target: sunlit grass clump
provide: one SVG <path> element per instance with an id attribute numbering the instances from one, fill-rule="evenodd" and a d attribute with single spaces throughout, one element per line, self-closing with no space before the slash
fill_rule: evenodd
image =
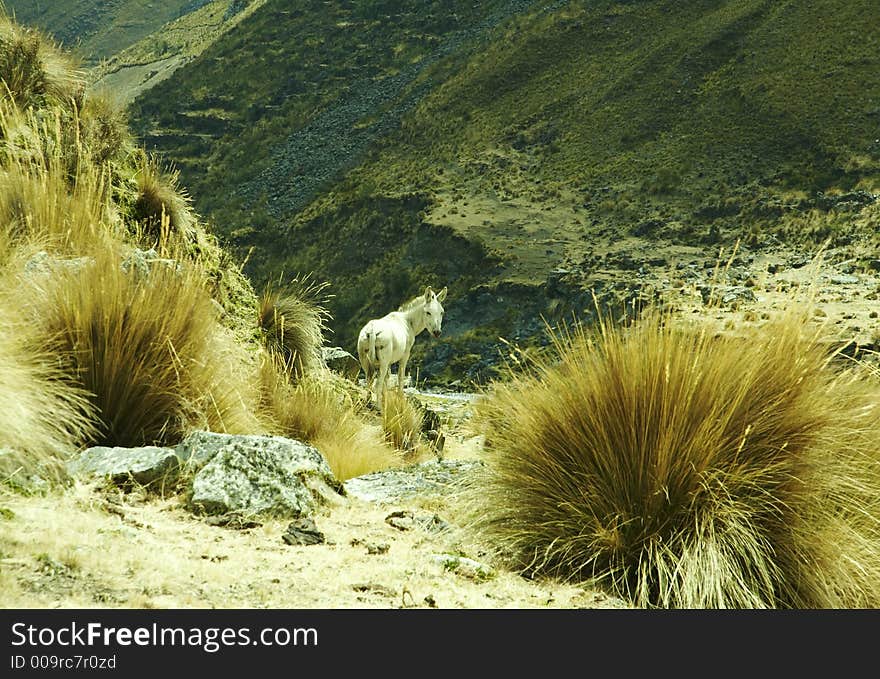
<path id="1" fill-rule="evenodd" d="M 396 449 L 413 454 L 421 443 L 420 436 L 424 420 L 424 412 L 396 389 L 388 389 L 385 394 L 382 413 L 382 424 L 386 440 Z"/>
<path id="2" fill-rule="evenodd" d="M 530 573 L 595 584 L 642 607 L 877 607 L 880 601 L 880 388 L 855 367 L 845 371 L 832 367 L 818 331 L 793 312 L 780 319 L 740 337 L 715 336 L 700 326 L 682 325 L 650 313 L 629 329 L 602 323 L 595 334 L 579 329 L 556 338 L 559 360 L 539 359 L 531 373 L 497 385 L 480 406 L 477 417 L 486 435 L 487 474 L 475 491 L 476 525 L 517 568 Z"/>
<path id="3" fill-rule="evenodd" d="M 323 454 L 337 479 L 342 481 L 371 472 L 402 465 L 402 455 L 385 442 L 380 427 L 370 425 L 360 414 L 352 398 L 348 381 L 343 378 L 335 378 L 329 373 L 305 376 L 292 382 L 286 367 L 278 357 L 267 357 L 261 368 L 261 381 L 263 392 L 262 412 L 271 430 L 281 435 L 298 439 L 313 445 Z"/>
<path id="4" fill-rule="evenodd" d="M 312 373 L 323 365 L 321 350 L 329 316 L 325 306 L 324 292 L 326 284 L 314 282 L 306 277 L 293 279 L 286 284 L 266 287 L 259 301 L 258 322 L 266 348 L 274 356 L 280 359 L 292 375 L 297 376 Z"/>
<path id="5" fill-rule="evenodd" d="M 66 382 L 54 356 L 41 347 L 31 327 L 21 321 L 17 310 L 18 302 L 4 292 L 0 297 L 0 484 L 31 488 L 30 478 L 34 477 L 58 483 L 66 478 L 63 463 L 84 439 L 92 435 L 90 406 L 85 393 Z M 3 279 L 4 289 L 9 281 Z"/>
<path id="6" fill-rule="evenodd" d="M 152 157 L 143 157 L 136 178 L 137 190 L 132 209 L 132 216 L 144 232 L 158 238 L 162 234 L 163 228 L 184 242 L 195 239 L 196 218 L 192 210 L 190 198 L 179 187 L 179 171 L 163 169 L 157 159 Z"/>
<path id="7" fill-rule="evenodd" d="M 39 164 L 33 164 L 12 160 L 0 167 L 0 228 L 10 242 L 23 245 L 36 244 L 49 251 L 65 255 L 82 254 L 105 249 L 110 240 L 118 237 L 104 175 L 98 168 L 82 166 L 72 185 L 59 158 L 43 159 Z M 0 252 L 0 264 L 4 261 Z"/>
<path id="8" fill-rule="evenodd" d="M 85 87 L 83 74 L 76 70 L 73 60 L 50 40 L 36 31 L 16 24 L 4 15 L 4 9 L 0 5 L 0 75 L 3 81 L 0 85 L 0 100 L 9 97 L 21 108 L 68 100 L 81 100 Z"/>
<path id="9" fill-rule="evenodd" d="M 112 250 L 90 261 L 61 265 L 35 282 L 31 302 L 43 345 L 55 352 L 65 369 L 67 381 L 86 390 L 94 407 L 96 435 L 86 443 L 121 446 L 153 444 L 176 444 L 189 430 L 200 428 L 229 433 L 252 433 L 257 426 L 254 411 L 257 397 L 253 378 L 249 376 L 235 347 L 218 328 L 215 311 L 198 272 L 172 263 L 156 262 L 147 275 L 121 267 L 121 254 Z"/>

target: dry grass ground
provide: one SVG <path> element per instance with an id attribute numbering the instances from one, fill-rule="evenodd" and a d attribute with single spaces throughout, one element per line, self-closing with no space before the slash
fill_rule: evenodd
<path id="1" fill-rule="evenodd" d="M 391 512 L 409 507 L 419 511 L 421 503 L 380 506 L 353 499 L 316 517 L 317 526 L 326 534 L 327 545 L 289 546 L 281 540 L 288 522 L 272 520 L 255 529 L 239 530 L 211 526 L 189 515 L 177 498 L 152 499 L 136 494 L 121 498 L 83 485 L 69 491 L 36 498 L 0 492 L 0 607 L 7 608 L 364 608 L 564 608 L 616 606 L 621 603 L 588 589 L 546 581 L 532 581 L 502 570 L 489 579 L 475 579 L 443 567 L 433 556 L 469 549 L 453 536 L 418 530 L 400 531 L 384 521 Z M 451 520 L 453 508 L 435 502 L 428 508 Z M 474 559 L 481 558 L 477 550 L 465 552 Z"/>
<path id="2" fill-rule="evenodd" d="M 385 521 L 393 512 L 404 511 L 440 517 L 455 527 L 460 520 L 458 503 L 452 494 L 438 494 L 387 504 L 375 504 L 350 496 L 338 506 L 322 508 L 314 519 L 327 544 L 291 547 L 282 540 L 288 521 L 267 519 L 258 527 L 242 530 L 213 526 L 187 512 L 180 496 L 161 497 L 137 491 L 125 495 L 101 485 L 77 484 L 66 490 L 59 489 L 44 496 L 27 496 L 0 488 L 0 608 L 319 608 L 323 609 L 435 607 L 445 609 L 605 608 L 622 606 L 621 602 L 588 588 L 545 580 L 529 580 L 503 569 L 486 578 L 461 569 L 457 572 L 439 562 L 436 555 L 455 554 L 483 561 L 485 549 L 459 530 L 432 532 L 417 527 L 402 532 Z M 423 399 L 434 407 L 447 407 L 447 458 L 474 458 L 480 452 L 481 438 L 469 434 L 462 424 L 471 413 L 470 400 L 446 400 L 436 394 Z"/>

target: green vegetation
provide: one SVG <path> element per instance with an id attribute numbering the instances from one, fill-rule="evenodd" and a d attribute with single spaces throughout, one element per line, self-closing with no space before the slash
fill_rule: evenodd
<path id="1" fill-rule="evenodd" d="M 876 241 L 877 217 L 858 198 L 880 187 L 880 147 L 876 140 L 880 38 L 862 19 L 875 13 L 871 1 L 772 2 L 768 0 L 583 2 L 548 5 L 511 2 L 451 3 L 398 2 L 367 7 L 349 2 L 307 2 L 294 10 L 279 0 L 269 0 L 197 59 L 133 103 L 132 120 L 153 148 L 174 155 L 201 211 L 241 254 L 251 251 L 247 273 L 261 285 L 277 270 L 306 271 L 333 284 L 330 306 L 337 343 L 352 347 L 357 323 L 386 310 L 427 282 L 446 285 L 445 275 L 457 276 L 450 292 L 453 304 L 476 286 L 506 281 L 515 259 L 535 249 L 528 237 L 502 234 L 487 218 L 492 247 L 464 217 L 476 203 L 544 211 L 566 205 L 575 217 L 571 238 L 589 242 L 632 234 L 647 240 L 715 246 L 740 239 L 752 248 L 779 238 L 791 243 Z M 414 234 L 429 235 L 435 248 L 410 248 Z M 468 261 L 453 272 L 447 263 L 469 249 Z M 663 225 L 652 232 L 638 230 L 643 221 Z M 537 286 L 547 275 L 531 272 Z"/>
<path id="2" fill-rule="evenodd" d="M 7 12 L 21 25 L 38 26 L 90 64 L 111 56 L 156 30 L 200 2 L 191 0 L 153 0 L 147 3 L 137 0 L 126 0 L 110 2 L 91 0 L 73 0 L 69 2 L 47 2 L 43 0 L 2 0 Z"/>
<path id="3" fill-rule="evenodd" d="M 640 606 L 700 608 L 723 607 L 876 607 L 880 601 L 880 431 L 874 410 L 878 382 L 855 367 L 842 373 L 831 366 L 820 336 L 799 311 L 738 337 L 717 337 L 700 323 L 689 326 L 650 313 L 628 330 L 604 321 L 594 333 L 579 328 L 556 338 L 557 360 L 537 359 L 528 373 L 497 384 L 477 412 L 486 435 L 487 472 L 475 486 L 476 527 L 490 537 L 514 566 L 529 573 L 550 575 L 577 582 L 590 581 Z"/>

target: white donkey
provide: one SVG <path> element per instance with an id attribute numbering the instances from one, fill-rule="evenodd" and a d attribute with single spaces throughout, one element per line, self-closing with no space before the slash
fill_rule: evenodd
<path id="1" fill-rule="evenodd" d="M 392 364 L 399 362 L 398 375 L 398 388 L 402 395 L 407 363 L 416 337 L 426 328 L 435 338 L 440 336 L 444 310 L 441 303 L 447 296 L 446 286 L 437 294 L 429 285 L 423 294 L 400 306 L 398 310 L 389 313 L 382 318 L 371 320 L 360 331 L 358 339 L 358 356 L 366 377 L 366 387 L 372 391 L 371 383 L 376 376 L 375 395 L 380 412 L 383 407 L 385 385 Z"/>

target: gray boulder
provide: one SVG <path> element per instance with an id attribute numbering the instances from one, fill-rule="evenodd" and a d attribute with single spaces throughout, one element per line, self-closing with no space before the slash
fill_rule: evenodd
<path id="1" fill-rule="evenodd" d="M 205 431 L 197 431 L 190 434 L 179 443 L 175 449 L 176 454 L 182 464 L 190 471 L 197 471 L 210 461 L 218 452 L 231 443 L 233 439 L 240 438 L 232 435 Z"/>
<path id="2" fill-rule="evenodd" d="M 127 274 L 132 275 L 138 278 L 147 278 L 155 266 L 165 266 L 176 270 L 180 270 L 180 266 L 175 260 L 167 258 L 160 257 L 156 250 L 152 248 L 145 250 L 138 248 L 133 248 L 121 262 L 121 268 Z"/>
<path id="3" fill-rule="evenodd" d="M 318 504 L 337 502 L 341 499 L 342 486 L 336 479 L 322 454 L 313 447 L 295 440 L 268 436 L 229 436 L 225 442 L 214 439 L 210 441 L 211 445 L 220 444 L 211 458 L 196 474 L 193 480 L 190 506 L 196 512 L 210 514 L 222 514 L 234 512 L 244 515 L 264 514 L 295 518 L 311 515 Z"/>
<path id="4" fill-rule="evenodd" d="M 94 262 L 94 258 L 88 257 L 70 258 L 66 259 L 55 257 L 44 251 L 40 251 L 36 253 L 26 262 L 24 267 L 25 273 L 31 276 L 40 275 L 48 275 L 66 271 L 77 273 L 85 267 Z"/>
<path id="5" fill-rule="evenodd" d="M 361 367 L 358 359 L 350 353 L 339 347 L 322 347 L 322 357 L 325 364 L 328 368 L 343 375 L 352 380 L 356 379 L 360 371 Z"/>
<path id="6" fill-rule="evenodd" d="M 86 477 L 105 477 L 120 485 L 134 482 L 145 486 L 159 482 L 173 482 L 180 472 L 180 462 L 173 448 L 150 446 L 130 448 L 95 446 L 87 449 L 68 462 L 68 470 L 73 476 Z"/>

